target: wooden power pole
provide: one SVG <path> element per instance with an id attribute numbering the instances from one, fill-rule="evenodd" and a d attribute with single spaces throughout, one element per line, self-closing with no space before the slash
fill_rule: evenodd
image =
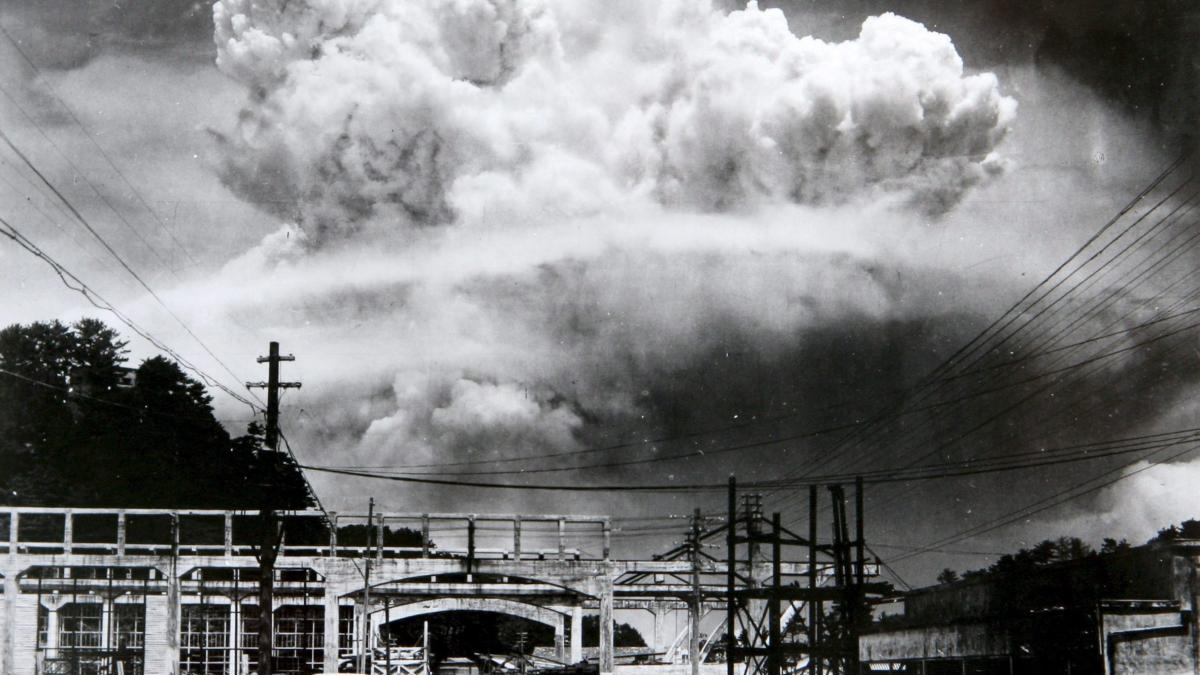
<path id="1" fill-rule="evenodd" d="M 300 388 L 300 382 L 279 382 L 279 364 L 283 361 L 295 361 L 292 355 L 280 356 L 279 343 L 272 341 L 269 345 L 269 356 L 257 358 L 257 363 L 268 363 L 268 382 L 245 383 L 248 388 L 265 388 L 267 392 L 265 442 L 266 448 L 262 452 L 261 463 L 264 476 L 260 514 L 261 533 L 258 558 L 260 567 L 258 633 L 258 675 L 273 675 L 273 612 L 274 570 L 282 537 L 276 513 L 278 502 L 276 478 L 277 474 L 277 454 L 279 450 L 279 393 L 281 389 Z"/>

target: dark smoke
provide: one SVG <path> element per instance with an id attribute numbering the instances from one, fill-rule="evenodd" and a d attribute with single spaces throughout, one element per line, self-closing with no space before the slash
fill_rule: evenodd
<path id="1" fill-rule="evenodd" d="M 124 0 L 120 2 L 97 0 L 0 0 L 0 18 L 8 31 L 41 69 L 72 69 L 82 67 L 105 51 L 155 53 L 159 55 L 174 54 L 190 59 L 211 59 L 215 52 L 211 39 L 213 27 L 211 3 L 203 0 Z"/>

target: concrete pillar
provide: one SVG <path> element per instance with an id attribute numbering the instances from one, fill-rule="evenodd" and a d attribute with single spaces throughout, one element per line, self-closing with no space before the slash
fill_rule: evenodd
<path id="1" fill-rule="evenodd" d="M 514 517 L 513 526 L 513 559 L 517 561 L 521 561 L 521 532 L 522 520 L 520 514 Z"/>
<path id="2" fill-rule="evenodd" d="M 69 509 L 64 515 L 63 546 L 63 553 L 69 556 L 72 552 L 73 544 L 73 515 Z"/>
<path id="3" fill-rule="evenodd" d="M 122 509 L 117 516 L 117 556 L 124 556 L 126 552 L 126 535 L 127 523 L 126 514 Z"/>
<path id="4" fill-rule="evenodd" d="M 112 619 L 112 614 L 115 609 L 115 605 L 112 598 L 103 598 L 101 601 L 101 648 L 107 650 L 112 648 L 111 641 Z"/>
<path id="5" fill-rule="evenodd" d="M 168 571 L 167 581 L 166 648 L 170 655 L 168 675 L 175 675 L 179 672 L 181 603 L 179 570 L 178 569 L 178 560 L 180 540 L 180 521 L 177 513 L 172 513 L 170 521 L 172 556 Z"/>
<path id="6" fill-rule="evenodd" d="M 242 620 L 241 605 L 239 601 L 231 599 L 229 606 L 229 624 L 227 635 L 229 649 L 228 672 L 234 675 L 241 675 L 245 672 L 241 668 L 241 653 L 240 649 L 241 641 L 241 626 Z"/>
<path id="7" fill-rule="evenodd" d="M 582 607 L 577 605 L 572 609 L 571 624 L 570 651 L 570 663 L 575 664 L 583 660 L 582 643 L 582 618 L 583 614 Z"/>
<path id="8" fill-rule="evenodd" d="M 354 618 L 351 644 L 354 645 L 355 655 L 366 654 L 369 648 L 368 642 L 369 634 L 369 626 L 364 625 L 369 618 L 367 607 L 361 597 L 356 599 L 354 607 Z"/>
<path id="9" fill-rule="evenodd" d="M 565 559 L 565 522 L 563 519 L 559 519 L 557 524 L 558 528 L 557 545 L 557 552 L 558 560 L 561 561 Z"/>
<path id="10" fill-rule="evenodd" d="M 14 643 L 11 661 L 3 671 L 5 675 L 36 675 L 38 669 L 37 654 L 37 631 L 28 628 L 36 625 L 39 608 L 36 595 L 30 594 L 18 594 L 12 616 L 12 622 L 15 626 Z"/>
<path id="11" fill-rule="evenodd" d="M 178 610 L 177 596 L 168 595 L 148 595 L 145 599 L 145 672 L 170 675 L 178 672 Z M 171 613 L 175 615 L 173 626 L 169 627 L 172 622 L 168 618 Z M 173 603 L 175 608 L 171 609 Z"/>
<path id="12" fill-rule="evenodd" d="M 338 673 L 339 629 L 339 621 L 340 611 L 337 590 L 331 585 L 327 585 L 324 590 L 323 605 L 324 609 L 323 630 L 323 647 L 324 651 L 323 664 L 324 671 L 328 673 Z"/>
<path id="13" fill-rule="evenodd" d="M 1197 610 L 1200 606 L 1200 580 L 1193 580 L 1192 585 L 1191 601 L 1192 609 L 1189 624 L 1189 635 L 1191 639 L 1191 653 L 1189 654 L 1193 675 L 1200 675 L 1200 616 L 1197 616 Z M 1107 673 L 1112 658 L 1105 654 L 1105 669 Z M 1194 567 L 1197 562 L 1193 562 Z"/>
<path id="14" fill-rule="evenodd" d="M 383 557 L 385 526 L 384 514 L 378 514 L 377 517 L 375 543 L 376 541 L 376 562 L 382 565 Z"/>
<path id="15" fill-rule="evenodd" d="M 602 557 L 605 560 L 609 560 L 611 551 L 611 520 L 606 517 L 603 522 L 602 527 L 603 540 Z"/>
<path id="16" fill-rule="evenodd" d="M 1189 630 L 1191 641 L 1191 650 L 1190 659 L 1192 663 L 1192 675 L 1200 675 L 1200 616 L 1197 616 L 1197 612 L 1200 608 L 1200 576 L 1196 573 L 1200 568 L 1200 556 L 1190 556 L 1187 560 L 1187 575 L 1178 575 L 1187 578 L 1188 594 L 1191 605 L 1191 613 Z M 1110 660 L 1105 653 L 1105 668 L 1107 672 Z M 1108 637 L 1104 634 L 1102 622 L 1101 627 L 1102 637 Z"/>
<path id="17" fill-rule="evenodd" d="M 653 618 L 653 630 L 651 650 L 655 652 L 660 652 L 665 651 L 664 638 L 663 634 L 664 630 L 665 608 L 661 603 L 656 603 L 651 611 Z"/>
<path id="18" fill-rule="evenodd" d="M 47 618 L 47 633 L 45 658 L 58 658 L 61 645 L 61 636 L 60 629 L 62 617 L 61 611 L 68 603 L 70 596 L 64 596 L 54 592 L 51 596 L 41 596 L 41 607 L 45 609 Z"/>
<path id="19" fill-rule="evenodd" d="M 337 554 L 338 541 L 337 538 L 337 511 L 329 511 L 329 521 L 330 525 L 329 538 L 329 549 L 328 553 L 329 557 L 336 558 Z"/>
<path id="20" fill-rule="evenodd" d="M 566 620 L 565 616 L 560 615 L 555 627 L 554 645 L 555 649 L 555 659 L 561 662 L 565 660 L 565 624 Z"/>
<path id="21" fill-rule="evenodd" d="M 49 605 L 44 604 L 47 612 L 47 625 L 46 654 L 48 658 L 57 658 L 57 653 L 60 646 L 60 618 L 59 611 L 63 603 L 56 602 Z"/>
<path id="22" fill-rule="evenodd" d="M 601 582 L 599 628 L 599 649 L 600 653 L 599 668 L 600 675 L 608 675 L 614 672 L 613 618 L 614 600 L 613 580 L 607 570 Z"/>
<path id="23" fill-rule="evenodd" d="M 429 542 L 430 540 L 430 520 L 428 514 L 422 514 L 421 522 L 422 558 L 428 558 L 430 554 Z"/>
<path id="24" fill-rule="evenodd" d="M 15 644 L 15 622 L 16 602 L 18 593 L 17 580 L 18 571 L 17 560 L 19 514 L 14 511 L 9 513 L 9 537 L 7 562 L 3 569 L 4 579 L 4 622 L 3 647 L 0 651 L 0 672 L 10 673 L 15 672 L 14 650 Z"/>
<path id="25" fill-rule="evenodd" d="M 9 565 L 4 568 L 4 605 L 3 628 L 3 647 L 0 651 L 0 672 L 8 673 L 14 671 L 13 660 L 14 634 L 15 630 L 14 621 L 15 605 L 17 593 L 16 576 L 13 565 Z"/>

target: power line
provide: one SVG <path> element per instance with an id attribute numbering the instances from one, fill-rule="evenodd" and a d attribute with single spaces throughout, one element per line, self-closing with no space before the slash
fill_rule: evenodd
<path id="1" fill-rule="evenodd" d="M 168 265 L 161 252 L 150 243 L 146 238 L 111 202 L 57 144 L 54 140 L 50 138 L 42 128 L 9 92 L 6 88 L 0 85 L 0 93 L 9 99 L 27 121 L 34 126 L 49 145 L 63 157 L 67 164 L 78 176 L 82 177 L 93 192 L 129 231 L 157 258 L 164 268 L 174 275 L 175 271 Z M 27 161 L 20 151 L 14 150 L 23 160 Z"/>
<path id="2" fill-rule="evenodd" d="M 1186 247 L 1179 247 L 1174 252 L 1142 271 L 1136 278 L 1143 278 L 1137 285 L 1144 283 L 1146 275 L 1182 254 Z M 948 443 L 942 445 L 933 452 L 939 451 L 960 440 L 971 433 L 981 428 L 985 425 L 997 420 L 1001 417 L 997 415 L 984 422 L 985 424 L 974 428 Z M 1192 327 L 1185 327 L 1160 335 L 1157 337 L 1140 344 L 1129 347 L 1128 350 L 1136 349 L 1148 343 L 1167 338 L 1179 333 L 1187 330 Z M 1144 266 L 1145 262 L 1151 260 L 1155 256 L 1172 241 L 1180 236 L 1177 235 L 1161 246 L 1142 262 L 1138 267 Z M 1091 310 L 1093 314 L 1101 310 L 1105 304 L 1109 303 L 1116 293 L 1115 291 L 1109 294 L 1109 297 L 1102 300 L 1098 307 Z M 1043 388 L 1035 392 L 1031 395 L 1019 401 L 1017 405 L 1029 400 L 1043 392 L 1047 388 Z M 1059 331 L 1058 335 L 1048 341 L 1042 343 L 1039 347 L 1045 347 L 1051 344 L 1063 334 L 1063 331 Z M 1189 245 L 1198 238 L 1194 235 L 1188 241 Z M 1118 255 L 1122 255 L 1130 249 L 1127 247 Z M 1106 356 L 1102 354 L 1087 360 L 1090 361 L 1097 357 L 1102 357 Z M 1017 406 L 1013 405 L 1010 410 Z"/>
<path id="3" fill-rule="evenodd" d="M 767 447 L 790 441 L 850 429 L 868 422 L 862 421 L 811 430 L 799 434 L 739 444 L 635 460 L 617 461 L 565 467 L 547 467 L 521 470 L 464 472 L 454 471 L 409 472 L 404 470 L 428 468 L 445 469 L 468 465 L 491 464 L 589 454 L 636 446 L 642 443 L 621 444 L 574 451 L 523 456 L 490 460 L 478 460 L 402 465 L 337 465 L 324 467 L 355 471 L 392 470 L 388 473 L 401 473 L 405 475 L 512 475 L 565 472 L 601 468 L 611 468 L 715 456 L 737 451 Z M 1200 326 L 1200 322 L 1112 352 L 1095 356 L 1090 360 L 1005 386 L 1015 386 L 1120 354 Z M 1127 334 L 1173 319 L 1200 312 L 1200 307 L 1151 320 L 1122 330 L 1091 337 L 1073 346 L 1081 345 Z M 939 402 L 903 413 L 905 415 L 926 411 L 963 401 L 966 397 Z M 1038 356 L 1030 354 L 1006 363 L 1022 361 Z M 986 390 L 970 395 L 976 396 L 994 393 L 998 390 Z M 1068 345 L 1043 352 L 1047 354 L 1065 349 Z M 673 440 L 669 436 L 659 442 Z"/>
<path id="4" fill-rule="evenodd" d="M 143 328 L 84 282 L 67 268 L 37 246 L 8 221 L 0 217 L 0 233 L 34 256 L 40 259 L 52 268 L 67 288 L 81 294 L 92 306 L 110 313 L 138 335 L 160 350 L 168 354 L 182 366 L 196 374 L 205 384 L 218 388 L 236 400 L 249 406 L 254 411 L 259 407 L 252 401 L 240 395 L 198 367 Z"/>
<path id="5" fill-rule="evenodd" d="M 166 225 L 140 192 L 116 164 L 75 112 L 57 93 L 47 81 L 46 89 L 52 97 L 68 115 L 75 124 L 84 134 L 105 161 L 134 195 L 142 206 L 157 222 L 161 230 L 165 231 L 182 253 L 195 265 L 199 264 L 184 245 Z M 4 26 L 0 22 L 0 32 L 39 78 L 43 76 L 41 70 Z M 40 130 L 40 126 L 26 113 L 27 118 Z M 8 97 L 16 103 L 15 99 L 5 92 Z M 18 103 L 17 108 L 24 111 Z"/>
<path id="6" fill-rule="evenodd" d="M 182 415 L 152 410 L 138 406 L 130 405 L 89 395 L 70 387 L 62 387 L 32 378 L 10 370 L 0 368 L 0 373 L 26 382 L 39 387 L 62 392 L 69 394 L 73 398 L 79 398 L 110 406 L 131 410 L 143 414 L 195 422 L 216 422 L 215 418 L 207 418 L 199 416 Z"/>
<path id="7" fill-rule="evenodd" d="M 1128 469 L 1127 465 L 1080 483 L 1059 494 L 1009 512 L 1003 516 L 978 526 L 964 530 L 932 543 L 918 550 L 897 558 L 897 562 L 934 551 L 938 547 L 948 545 L 967 538 L 976 537 L 1038 514 L 1057 506 L 1108 487 L 1130 477 L 1144 472 L 1161 464 L 1172 461 L 1200 449 L 1200 445 L 1192 445 L 1184 450 L 1159 460 L 1149 461 L 1145 467 L 1124 474 L 1073 494 L 1068 494 L 1107 475 Z"/>
<path id="8" fill-rule="evenodd" d="M 84 246 L 74 229 L 70 230 L 65 229 L 57 220 L 53 218 L 28 194 L 23 191 L 8 178 L 0 174 L 0 179 L 17 195 L 39 214 L 44 221 L 68 237 L 78 249 L 107 271 L 113 271 L 112 263 L 106 259 L 101 258 Z M 14 173 L 33 188 L 33 192 L 41 198 L 46 199 L 45 194 L 37 189 L 37 185 L 21 172 L 14 169 Z M 59 211 L 65 213 L 65 209 L 58 203 L 46 201 L 57 206 Z M 0 162 L 6 166 L 10 163 L 1 157 Z"/>
<path id="9" fill-rule="evenodd" d="M 996 335 L 1002 333 L 1020 317 L 1019 310 L 1044 287 L 1048 285 L 1076 259 L 1083 255 L 1085 251 L 1180 167 L 1189 153 L 1183 153 L 1124 207 L 1048 275 L 1013 304 L 1002 314 L 933 370 L 916 389 L 925 392 L 914 400 L 918 403 L 932 393 L 928 388 L 940 381 L 945 373 L 967 357 L 980 350 L 980 346 L 992 341 Z M 1082 264 L 1031 302 L 1030 306 L 1035 305 L 1059 287 L 1080 269 Z M 835 450 L 855 441 L 855 434 L 850 434 L 824 455 L 826 463 L 836 456 Z M 873 420 L 871 425 L 857 431 L 868 429 L 879 429 L 877 422 L 884 421 L 892 416 L 885 414 Z M 1161 201 L 1136 221 L 1135 225 L 1160 206 Z M 823 462 L 818 462 L 817 466 L 806 468 L 801 471 L 812 471 Z M 907 402 L 903 401 L 895 407 L 902 410 Z M 1130 230 L 1130 225 L 1117 238 Z M 978 356 L 971 365 L 979 362 Z M 1007 337 L 997 344 L 1003 344 Z M 1105 247 L 1112 246 L 1110 241 Z"/>
<path id="10" fill-rule="evenodd" d="M 877 562 L 895 578 L 906 590 L 910 591 L 914 588 L 880 556 L 868 545 L 863 546 L 875 557 Z"/>
<path id="11" fill-rule="evenodd" d="M 471 472 L 453 471 L 409 472 L 402 474 L 412 476 L 445 474 L 487 476 L 557 473 L 595 469 L 605 469 L 657 463 L 704 456 L 716 455 L 777 444 L 790 440 L 827 433 L 831 430 L 851 428 L 862 423 L 856 422 L 834 428 L 814 430 L 801 435 L 753 442 L 720 448 L 631 460 L 617 461 L 565 467 L 547 467 L 494 471 L 475 471 Z M 979 391 L 954 399 L 936 402 L 900 413 L 900 415 L 909 415 L 927 412 L 963 401 L 1031 383 L 1107 359 L 1200 327 L 1200 321 L 1128 346 L 1097 355 L 1076 363 L 992 388 Z M 937 447 L 925 456 L 930 456 L 963 438 L 959 437 Z"/>
<path id="12" fill-rule="evenodd" d="M 62 202 L 76 219 L 95 237 L 110 254 L 147 292 L 201 347 L 213 359 L 236 381 L 240 379 L 233 372 L 199 337 L 162 299 L 150 286 L 112 247 L 87 220 L 14 143 L 4 131 L 0 128 L 0 138 Z"/>
<path id="13" fill-rule="evenodd" d="M 1089 244 L 1098 240 L 1098 235 L 1113 224 L 1118 221 L 1120 216 L 1129 211 L 1132 205 L 1149 194 L 1150 189 L 1147 189 L 1132 202 L 1115 218 L 1112 220 L 1086 243 L 1065 263 L 1059 266 L 1058 270 L 1046 278 L 1039 286 L 1044 285 L 1048 280 L 1053 279 L 1054 275 L 1059 271 L 1066 268 L 1067 263 L 1071 260 L 1080 255 L 1082 251 L 1086 249 Z M 1141 216 L 1131 225 L 1126 228 L 1112 240 L 1105 244 L 1100 251 L 1088 258 L 1088 262 L 1096 259 L 1100 253 L 1109 248 L 1119 239 L 1131 231 L 1133 227 L 1144 220 L 1164 203 L 1168 200 L 1165 198 L 1156 204 L 1146 213 Z M 1123 249 L 1119 251 L 1111 258 L 1101 266 L 1101 271 L 1109 266 L 1117 259 L 1125 257 L 1130 251 L 1144 246 L 1143 240 L 1146 236 L 1145 232 L 1144 234 L 1128 245 Z M 1016 333 L 1027 328 L 1038 320 L 1045 312 L 1045 307 L 1043 310 L 1024 322 L 1024 324 L 1000 339 L 999 344 L 1011 339 Z M 1084 265 L 1080 265 L 1070 272 L 1065 278 L 1061 279 L 1049 290 L 1041 294 L 1030 306 L 1039 302 L 1047 297 L 1057 288 L 1061 286 L 1067 279 L 1076 274 L 1082 269 Z M 1067 294 L 1078 291 L 1081 287 L 1084 288 L 1088 287 L 1098 279 L 1098 273 L 1100 270 L 1096 270 L 1091 273 L 1083 280 L 1075 284 L 1072 288 L 1067 291 Z M 1002 417 L 1004 413 L 1016 408 L 1016 404 L 999 415 L 994 415 L 982 424 L 956 438 L 953 442 L 961 440 L 974 431 L 978 430 Z M 1181 207 L 1177 207 L 1168 214 L 1162 218 L 1151 228 L 1151 232 L 1156 231 L 1165 222 L 1170 222 L 1176 215 Z M 1169 256 L 1151 266 L 1138 277 L 1143 277 L 1158 268 L 1170 261 L 1173 257 Z M 1061 336 L 1065 334 L 1066 330 L 1060 330 L 1057 335 L 1050 340 L 1039 345 L 1038 350 L 1040 350 L 1051 345 Z M 992 336 L 986 339 L 991 340 L 1009 325 L 1018 318 L 1018 315 L 1013 315 L 1010 320 L 1001 326 L 1000 330 L 995 332 Z M 982 360 L 986 355 L 997 348 L 993 347 L 990 351 L 984 352 L 971 363 L 967 368 L 972 368 Z M 1041 389 L 1019 401 L 1017 405 L 1019 405 L 1025 401 L 1031 400 L 1035 396 L 1050 388 L 1049 386 Z M 949 370 L 949 362 L 954 359 L 950 359 L 933 372 L 938 374 L 945 373 Z M 1182 184 L 1178 186 L 1172 191 L 1172 195 L 1176 194 L 1186 185 L 1190 182 L 1191 176 Z M 944 384 L 948 379 L 957 379 L 962 377 L 964 373 L 940 378 Z M 1097 307 L 1092 310 L 1093 313 L 1099 311 L 1103 306 L 1103 302 L 1107 301 L 1116 293 L 1113 293 L 1107 298 Z M 1090 338 L 1080 343 L 1075 343 L 1078 345 L 1089 343 L 1100 337 L 1095 335 L 1095 338 Z M 1018 307 L 1023 303 L 1019 301 L 1005 314 L 1013 312 Z M 925 395 L 917 397 L 916 402 L 918 403 L 932 393 L 927 391 Z M 1089 359 L 1078 363 L 1072 365 L 1075 367 L 1089 363 L 1093 359 Z M 1031 292 L 1026 294 L 1026 298 L 1032 297 L 1039 287 L 1035 287 Z M 1070 347 L 1056 347 L 1050 351 L 1061 351 L 1065 349 L 1070 349 Z M 844 445 L 849 442 L 853 435 L 842 440 L 840 445 Z M 824 455 L 826 462 L 832 459 L 832 452 Z M 1163 247 L 1160 246 L 1159 250 L 1151 254 L 1146 260 L 1152 259 Z M 1067 295 L 1063 295 L 1051 303 L 1052 305 L 1059 302 Z M 1000 366 L 994 366 L 983 370 L 999 370 Z M 881 432 L 881 427 L 875 427 L 876 435 Z M 933 374 L 926 379 L 935 382 Z M 1159 181 L 1152 185 L 1151 189 L 1160 182 L 1163 176 L 1160 176 Z M 1176 257 L 1182 252 L 1177 250 L 1173 256 Z M 805 469 L 810 473 L 815 467 Z M 1171 335 L 1156 337 L 1157 340 Z M 1189 201 L 1196 196 L 1192 195 L 1187 201 Z M 1028 383 L 1029 379 L 1025 381 L 1017 384 Z M 993 326 L 1000 325 L 993 321 Z M 1099 355 L 1099 358 L 1104 358 L 1104 355 Z M 981 339 L 977 335 L 975 340 Z M 950 444 L 943 444 L 943 448 Z M 967 354 L 974 350 L 968 350 Z M 1020 361 L 1026 360 L 1024 359 L 1017 359 Z M 1173 169 L 1169 168 L 1168 173 Z M 1060 369 L 1061 372 L 1066 369 Z M 982 392 L 973 392 L 977 394 Z M 821 462 L 817 462 L 818 466 Z M 1142 265 L 1146 264 L 1143 261 Z M 900 409 L 903 409 L 903 404 Z"/>
<path id="14" fill-rule="evenodd" d="M 1100 444 L 1085 444 L 1068 455 L 1064 449 L 1026 453 L 1022 456 L 1037 455 L 1038 459 L 1022 462 L 1006 462 L 1017 457 L 993 458 L 922 467 L 907 473 L 884 469 L 868 474 L 840 474 L 816 476 L 802 479 L 780 479 L 745 482 L 744 486 L 751 489 L 770 487 L 802 487 L 847 481 L 862 478 L 865 485 L 953 478 L 1042 467 L 1105 458 L 1149 450 L 1159 450 L 1200 440 L 1200 428 L 1115 440 Z M 555 484 L 517 484 L 430 478 L 419 476 L 376 473 L 302 464 L 302 469 L 333 474 L 409 483 L 491 489 L 507 489 L 551 491 L 622 492 L 701 492 L 727 489 L 728 483 L 704 484 L 615 484 L 603 485 Z"/>

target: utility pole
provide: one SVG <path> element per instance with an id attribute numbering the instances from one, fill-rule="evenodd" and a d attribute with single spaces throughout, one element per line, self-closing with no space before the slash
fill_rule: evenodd
<path id="1" fill-rule="evenodd" d="M 370 613 L 370 584 L 371 564 L 373 556 L 371 549 L 371 539 L 374 522 L 374 500 L 371 496 L 369 503 L 366 536 L 365 556 L 362 634 L 362 650 L 359 656 L 359 672 L 366 673 L 368 667 L 374 667 L 368 660 L 368 652 L 371 648 Z"/>
<path id="2" fill-rule="evenodd" d="M 759 536 L 761 532 L 762 510 L 762 495 L 755 493 L 743 494 L 743 509 L 748 540 L 748 560 L 752 566 L 760 557 Z"/>
<path id="3" fill-rule="evenodd" d="M 693 514 L 689 536 L 692 573 L 691 577 L 692 591 L 689 606 L 690 633 L 689 646 L 690 675 L 700 675 L 700 625 L 702 602 L 700 578 L 700 567 L 702 523 L 701 509 L 696 508 Z"/>
<path id="4" fill-rule="evenodd" d="M 278 425 L 279 409 L 279 393 L 280 389 L 301 388 L 301 382 L 279 382 L 279 363 L 285 361 L 295 361 L 295 357 L 291 355 L 279 355 L 279 343 L 272 341 L 269 345 L 269 356 L 256 358 L 258 363 L 268 363 L 268 382 L 247 382 L 246 387 L 251 388 L 267 388 L 266 434 L 265 441 L 266 446 L 274 451 L 278 451 L 279 429 Z"/>
<path id="5" fill-rule="evenodd" d="M 727 630 L 725 643 L 726 657 L 726 675 L 735 675 L 735 659 L 737 648 L 737 609 L 735 603 L 737 528 L 736 499 L 737 489 L 735 476 L 729 476 L 727 500 L 726 565 L 726 626 Z"/>
<path id="6" fill-rule="evenodd" d="M 520 631 L 518 637 L 518 654 L 519 672 L 523 675 L 527 672 L 526 650 L 528 633 L 525 631 Z"/>
<path id="7" fill-rule="evenodd" d="M 279 362 L 284 361 L 294 361 L 295 357 L 291 355 L 283 356 L 279 355 L 279 343 L 272 341 L 269 345 L 269 356 L 256 358 L 258 363 L 268 363 L 268 382 L 246 382 L 248 388 L 267 388 L 267 402 L 265 440 L 266 449 L 261 453 L 261 464 L 264 476 L 260 514 L 261 533 L 258 559 L 260 568 L 258 634 L 258 675 L 273 675 L 273 622 L 274 570 L 282 535 L 276 514 L 277 504 L 277 485 L 275 484 L 279 435 L 279 390 L 290 388 L 300 388 L 300 382 L 279 382 Z"/>

